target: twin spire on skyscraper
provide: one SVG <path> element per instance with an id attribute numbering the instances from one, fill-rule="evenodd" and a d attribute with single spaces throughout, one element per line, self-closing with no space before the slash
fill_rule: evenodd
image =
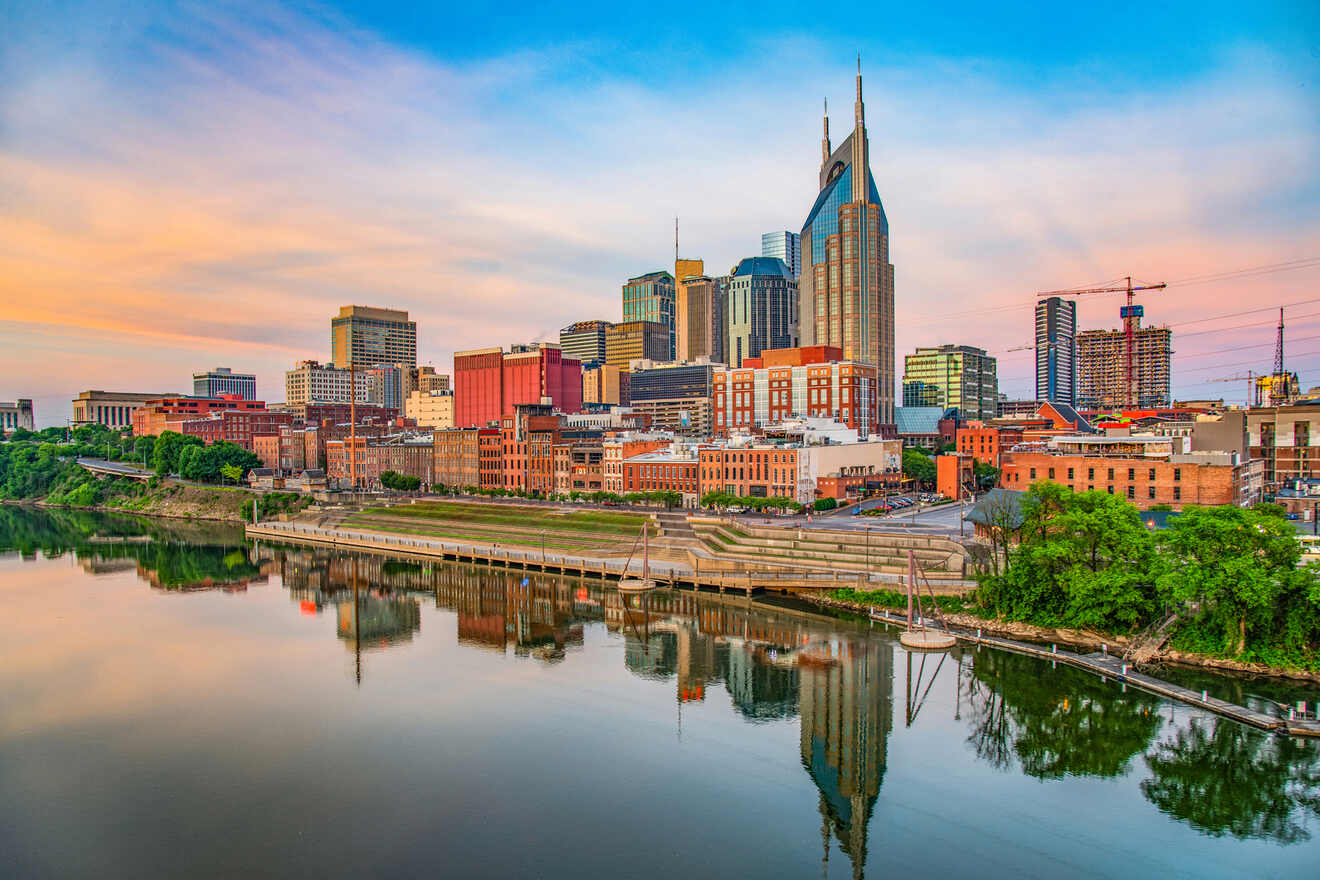
<path id="1" fill-rule="evenodd" d="M 855 130 L 860 130 L 864 128 L 864 107 L 862 93 L 862 81 L 860 61 L 860 52 L 857 57 L 855 116 Z M 822 153 L 822 169 L 828 164 L 832 151 L 829 128 L 828 105 L 828 99 L 824 98 Z"/>

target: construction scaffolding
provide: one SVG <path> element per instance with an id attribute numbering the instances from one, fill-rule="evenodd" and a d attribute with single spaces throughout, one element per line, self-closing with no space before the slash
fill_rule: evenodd
<path id="1" fill-rule="evenodd" d="M 1171 330 L 1166 326 L 1141 328 L 1139 316 L 1133 319 L 1131 371 L 1135 394 L 1130 393 L 1128 385 L 1128 335 L 1126 329 L 1082 331 L 1076 335 L 1079 390 L 1077 407 L 1082 410 L 1119 410 L 1134 407 L 1140 409 L 1168 407 L 1171 403 Z"/>

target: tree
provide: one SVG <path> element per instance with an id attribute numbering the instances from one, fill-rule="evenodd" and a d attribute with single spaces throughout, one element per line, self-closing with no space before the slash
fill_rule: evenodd
<path id="1" fill-rule="evenodd" d="M 902 463 L 903 476 L 913 479 L 919 484 L 928 485 L 933 483 L 936 478 L 936 467 L 931 458 L 918 449 L 909 447 L 903 450 Z"/>
<path id="2" fill-rule="evenodd" d="M 153 466 L 157 474 L 164 476 L 179 472 L 179 456 L 182 449 L 186 446 L 203 446 L 201 438 L 191 435 L 184 435 L 177 432 L 167 430 L 162 432 L 156 440 L 153 446 Z"/>
<path id="3" fill-rule="evenodd" d="M 1313 571 L 1297 568 L 1302 551 L 1293 529 L 1279 509 L 1223 507 L 1189 507 L 1174 519 L 1161 539 L 1161 547 L 1170 558 L 1168 570 L 1160 580 L 1161 591 L 1169 600 L 1196 608 L 1196 621 L 1222 635 L 1221 649 L 1234 656 L 1241 656 L 1251 641 L 1263 644 L 1274 643 L 1287 650 L 1305 650 L 1316 636 L 1320 620 L 1320 592 Z"/>
<path id="4" fill-rule="evenodd" d="M 226 464 L 221 466 L 220 471 L 222 477 L 237 484 L 241 480 L 244 475 L 244 470 L 241 466 L 234 464 Z"/>
<path id="5" fill-rule="evenodd" d="M 1054 483 L 1037 483 L 1021 499 L 1022 512 L 1021 541 L 1009 554 L 1005 572 L 984 578 L 977 595 L 982 604 L 1000 615 L 1046 625 L 1070 625 L 1129 631 L 1150 619 L 1158 607 L 1155 587 L 1158 559 L 1154 544 L 1135 507 L 1108 493 L 1090 492 L 1078 493 Z"/>
<path id="6" fill-rule="evenodd" d="M 997 484 L 1002 470 L 987 463 L 977 462 L 973 462 L 973 473 L 975 482 L 979 490 L 987 490 L 992 488 Z"/>

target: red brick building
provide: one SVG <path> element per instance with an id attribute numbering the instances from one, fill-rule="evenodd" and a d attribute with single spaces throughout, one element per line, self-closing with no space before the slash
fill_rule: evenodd
<path id="1" fill-rule="evenodd" d="M 1142 509 L 1165 503 L 1177 511 L 1188 505 L 1250 504 L 1259 499 L 1252 468 L 1259 470 L 1259 462 L 1235 462 L 1228 453 L 1195 453 L 1163 459 L 1068 455 L 1033 452 L 1003 452 L 1000 487 L 1023 490 L 1040 481 L 1056 482 L 1078 491 L 1101 491 L 1121 496 Z"/>
<path id="2" fill-rule="evenodd" d="M 456 427 L 482 427 L 513 416 L 515 406 L 522 404 L 540 404 L 547 399 L 551 406 L 565 413 L 579 413 L 582 403 L 582 380 L 581 361 L 563 357 L 559 346 L 544 343 L 536 347 L 516 346 L 510 353 L 494 348 L 456 352 L 454 358 L 454 418 Z"/>
<path id="3" fill-rule="evenodd" d="M 721 491 L 737 496 L 794 498 L 797 493 L 798 459 L 800 449 L 789 447 L 734 447 L 704 446 L 699 449 L 699 465 L 700 495 L 712 491 Z"/>
<path id="4" fill-rule="evenodd" d="M 354 471 L 349 459 L 350 451 L 355 451 L 357 486 L 365 488 L 376 488 L 380 486 L 380 475 L 386 471 L 417 477 L 425 488 L 434 483 L 434 453 L 431 439 L 427 434 L 409 437 L 394 437 L 382 439 L 362 437 L 326 441 L 327 476 L 332 484 L 348 485 L 352 482 Z"/>
<path id="5" fill-rule="evenodd" d="M 150 400 L 133 410 L 132 417 L 133 432 L 135 436 L 158 435 L 166 430 L 180 431 L 176 424 L 218 412 L 229 411 L 252 413 L 267 411 L 264 401 L 244 400 L 241 395 L 234 394 L 211 398 L 195 397 L 169 397 Z"/>
<path id="6" fill-rule="evenodd" d="M 167 422 L 168 429 L 187 435 L 198 436 L 208 445 L 222 440 L 234 443 L 252 451 L 254 438 L 264 435 L 277 434 L 280 428 L 290 426 L 293 419 L 291 414 L 284 412 L 240 410 L 225 410 L 211 413 L 205 417 L 179 422 Z"/>
<path id="7" fill-rule="evenodd" d="M 1000 468 L 1000 456 L 1002 451 L 1022 442 L 1024 434 L 1022 427 L 998 427 L 975 421 L 966 426 L 958 428 L 956 432 L 957 452 L 970 456 L 978 463 Z"/>
<path id="8" fill-rule="evenodd" d="M 825 346 L 816 346 L 804 349 L 766 350 L 757 361 L 765 362 L 766 366 L 729 369 L 715 372 L 712 378 L 712 402 L 714 433 L 724 436 L 736 431 L 748 431 L 790 419 L 812 417 L 832 419 L 859 430 L 864 438 L 879 431 L 878 372 L 876 366 L 846 361 L 807 362 L 807 357 L 830 357 L 838 354 L 838 349 Z"/>
<path id="9" fill-rule="evenodd" d="M 682 494 L 686 505 L 694 507 L 700 497 L 699 458 L 696 449 L 688 446 L 645 453 L 626 459 L 622 463 L 624 492 L 676 491 Z"/>

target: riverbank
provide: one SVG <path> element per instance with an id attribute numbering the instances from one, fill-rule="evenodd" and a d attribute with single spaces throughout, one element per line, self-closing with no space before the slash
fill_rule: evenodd
<path id="1" fill-rule="evenodd" d="M 153 488 L 134 483 L 130 485 L 137 490 L 119 494 L 111 494 L 94 504 L 78 504 L 50 502 L 49 497 L 13 500 L 7 499 L 3 503 L 52 509 L 77 510 L 240 524 L 252 521 L 252 504 L 256 499 L 261 517 L 300 511 L 310 504 L 311 499 L 294 493 L 259 493 L 239 487 L 203 487 L 167 481 Z"/>
<path id="2" fill-rule="evenodd" d="M 944 618 L 952 628 L 966 632 L 982 631 L 988 634 L 1040 644 L 1056 644 L 1073 649 L 1091 652 L 1106 650 L 1119 655 L 1131 645 L 1131 639 L 1125 636 L 1065 628 L 1043 627 L 1022 622 L 982 617 L 969 611 L 954 612 L 944 611 Z M 1162 648 L 1155 653 L 1150 662 L 1245 675 L 1277 678 L 1291 681 L 1320 683 L 1320 671 L 1271 666 Z M 872 609 L 882 607 L 901 616 L 905 610 L 895 605 L 862 602 L 825 595 L 802 595 L 801 599 L 824 608 L 869 614 Z"/>

